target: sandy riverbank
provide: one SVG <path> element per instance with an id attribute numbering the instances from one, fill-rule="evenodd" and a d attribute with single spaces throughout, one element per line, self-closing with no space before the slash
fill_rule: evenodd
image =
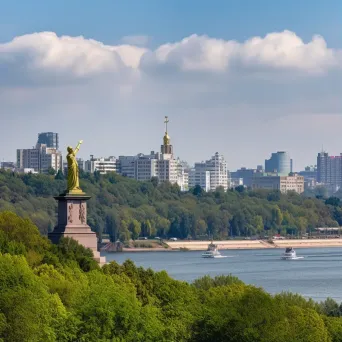
<path id="1" fill-rule="evenodd" d="M 214 243 L 218 245 L 220 250 L 229 249 L 261 249 L 278 248 L 282 249 L 290 246 L 295 248 L 334 247 L 342 247 L 342 239 L 299 239 L 297 240 L 292 239 L 288 240 L 275 240 L 271 243 L 261 240 L 234 240 L 214 241 Z M 179 241 L 171 242 L 167 241 L 169 247 L 174 250 L 182 248 L 185 248 L 189 250 L 206 250 L 210 241 Z"/>

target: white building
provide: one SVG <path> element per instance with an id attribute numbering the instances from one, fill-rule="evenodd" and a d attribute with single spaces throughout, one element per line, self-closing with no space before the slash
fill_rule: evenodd
<path id="1" fill-rule="evenodd" d="M 17 168 L 22 170 L 23 169 L 32 169 L 36 172 L 43 173 L 47 173 L 50 169 L 54 169 L 55 171 L 62 170 L 62 153 L 54 148 L 48 148 L 46 144 L 37 144 L 35 148 L 29 149 L 17 149 Z"/>
<path id="2" fill-rule="evenodd" d="M 94 156 L 91 156 L 90 160 L 85 161 L 85 171 L 88 172 L 93 173 L 97 171 L 101 174 L 106 174 L 110 172 L 117 172 L 118 170 L 118 162 L 116 158 L 112 156 L 107 158 L 94 158 Z"/>
<path id="3" fill-rule="evenodd" d="M 200 169 L 191 169 L 189 173 L 189 188 L 192 188 L 196 186 L 196 185 L 200 185 L 204 191 L 210 191 L 210 171 L 208 171 Z"/>
<path id="4" fill-rule="evenodd" d="M 210 159 L 204 162 L 199 163 L 195 163 L 194 168 L 189 177 L 189 182 L 191 187 L 196 185 L 200 185 L 204 190 L 208 191 L 208 187 L 210 191 L 215 191 L 219 187 L 223 187 L 226 191 L 228 187 L 228 177 L 227 164 L 223 156 L 216 152 L 214 156 Z M 207 173 L 205 172 L 209 172 L 210 183 L 208 185 Z"/>

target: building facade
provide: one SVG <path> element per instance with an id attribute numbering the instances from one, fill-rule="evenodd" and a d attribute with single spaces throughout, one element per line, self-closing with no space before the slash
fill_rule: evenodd
<path id="1" fill-rule="evenodd" d="M 195 163 L 194 167 L 191 172 L 191 176 L 189 175 L 190 188 L 196 185 L 200 185 L 203 189 L 207 191 L 208 187 L 210 191 L 215 191 L 219 187 L 223 187 L 226 191 L 228 188 L 228 175 L 227 164 L 223 156 L 216 152 L 214 156 L 210 159 L 204 162 L 199 163 Z M 208 186 L 207 179 L 207 173 L 205 172 L 209 172 L 210 183 Z"/>
<path id="2" fill-rule="evenodd" d="M 252 185 L 253 178 L 258 174 L 263 174 L 264 170 L 261 166 L 258 166 L 257 169 L 248 169 L 244 167 L 241 168 L 236 171 L 232 172 L 230 172 L 230 179 L 236 183 L 237 179 L 240 184 L 240 180 L 241 179 L 243 180 L 243 184 L 238 185 L 243 185 L 247 187 L 251 187 Z"/>
<path id="3" fill-rule="evenodd" d="M 199 169 L 194 169 L 196 168 L 189 170 L 189 188 L 193 188 L 197 185 L 201 186 L 202 189 L 206 191 L 210 191 L 210 171 Z"/>
<path id="4" fill-rule="evenodd" d="M 53 148 L 57 150 L 59 149 L 59 137 L 58 133 L 50 132 L 44 132 L 38 134 L 38 139 L 37 143 L 39 144 L 43 144 L 47 146 L 47 148 Z"/>
<path id="5" fill-rule="evenodd" d="M 315 188 L 319 183 L 318 184 L 317 177 L 317 167 L 315 166 L 307 166 L 304 171 L 300 171 L 298 174 L 304 177 L 304 181 L 305 189 Z"/>
<path id="6" fill-rule="evenodd" d="M 258 176 L 253 178 L 252 187 L 253 189 L 257 189 L 278 190 L 284 193 L 290 191 L 294 191 L 300 194 L 304 192 L 304 177 L 296 174 L 292 176 Z"/>
<path id="7" fill-rule="evenodd" d="M 55 171 L 62 170 L 63 165 L 62 162 L 62 155 L 59 151 L 54 148 L 49 148 L 44 144 L 39 144 L 37 143 L 36 147 L 31 149 L 17 149 L 17 168 L 21 170 L 26 169 L 32 169 L 36 172 L 43 173 L 47 173 L 50 169 L 54 169 Z"/>
<path id="8" fill-rule="evenodd" d="M 265 160 L 265 172 L 273 172 L 278 174 L 279 175 L 286 176 L 290 173 L 292 172 L 292 168 L 293 164 L 292 159 L 290 158 L 288 153 L 283 151 L 279 151 L 275 153 L 272 153 L 271 158 L 267 160 Z"/>
<path id="9" fill-rule="evenodd" d="M 91 156 L 90 160 L 85 161 L 84 164 L 84 168 L 85 172 L 88 172 L 93 173 L 96 171 L 100 173 L 101 174 L 106 174 L 112 172 L 118 172 L 118 162 L 116 158 L 112 156 L 107 158 L 94 158 L 94 156 Z M 79 168 L 81 163 L 82 164 L 81 160 L 78 160 Z"/>
<path id="10" fill-rule="evenodd" d="M 319 152 L 317 158 L 317 181 L 322 184 L 326 186 L 333 192 L 335 192 L 341 188 L 342 184 L 342 153 L 338 156 L 329 156 L 329 154 L 325 152 Z"/>

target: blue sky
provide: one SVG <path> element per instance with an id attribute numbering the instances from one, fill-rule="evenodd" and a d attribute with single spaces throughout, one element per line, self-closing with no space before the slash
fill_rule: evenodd
<path id="1" fill-rule="evenodd" d="M 293 159 L 296 171 L 314 163 L 322 145 L 332 155 L 341 154 L 342 98 L 342 0 L 144 0 L 55 0 L 0 0 L 0 113 L 2 133 L 0 137 L 0 159 L 14 160 L 16 148 L 28 148 L 35 144 L 38 131 L 59 131 L 62 149 L 81 138 L 85 141 L 80 155 L 87 159 L 91 153 L 98 157 L 129 155 L 159 150 L 163 132 L 163 116 L 168 115 L 170 119 L 170 134 L 176 156 L 191 163 L 207 159 L 216 152 L 222 153 L 227 160 L 229 169 L 233 170 L 242 166 L 253 167 L 260 164 L 274 152 L 280 150 L 288 151 Z M 134 36 L 148 36 L 147 45 L 136 47 L 132 41 Z"/>
<path id="2" fill-rule="evenodd" d="M 309 40 L 313 35 L 318 33 L 324 36 L 330 47 L 342 47 L 342 0 L 199 0 L 195 1 L 177 0 L 125 0 L 121 1 L 113 0 L 61 0 L 57 1 L 35 0 L 24 0 L 18 1 L 0 0 L 0 41 L 5 42 L 16 36 L 37 31 L 53 31 L 60 35 L 81 35 L 110 44 L 117 42 L 121 37 L 129 35 L 147 35 L 152 37 L 151 43 L 156 45 L 169 41 L 179 40 L 191 34 L 205 34 L 218 38 L 244 40 L 257 35 L 263 36 L 269 32 L 280 31 L 287 29 L 295 32 L 305 40 Z"/>

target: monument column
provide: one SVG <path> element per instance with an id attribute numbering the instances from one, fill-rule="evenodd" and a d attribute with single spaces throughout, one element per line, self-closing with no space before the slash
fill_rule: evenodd
<path id="1" fill-rule="evenodd" d="M 100 253 L 97 249 L 97 237 L 95 232 L 91 231 L 91 229 L 87 224 L 87 202 L 91 197 L 86 195 L 79 187 L 79 175 L 78 164 L 76 158 L 76 154 L 78 151 L 82 142 L 80 141 L 75 150 L 68 146 L 68 153 L 67 157 L 68 163 L 68 183 L 67 190 L 61 195 L 54 197 L 58 202 L 58 221 L 57 225 L 52 232 L 48 234 L 49 239 L 54 243 L 58 243 L 61 237 L 68 237 L 72 238 L 85 247 L 91 249 L 94 255 L 94 259 L 102 265 L 106 262 L 105 257 L 101 257 Z"/>

